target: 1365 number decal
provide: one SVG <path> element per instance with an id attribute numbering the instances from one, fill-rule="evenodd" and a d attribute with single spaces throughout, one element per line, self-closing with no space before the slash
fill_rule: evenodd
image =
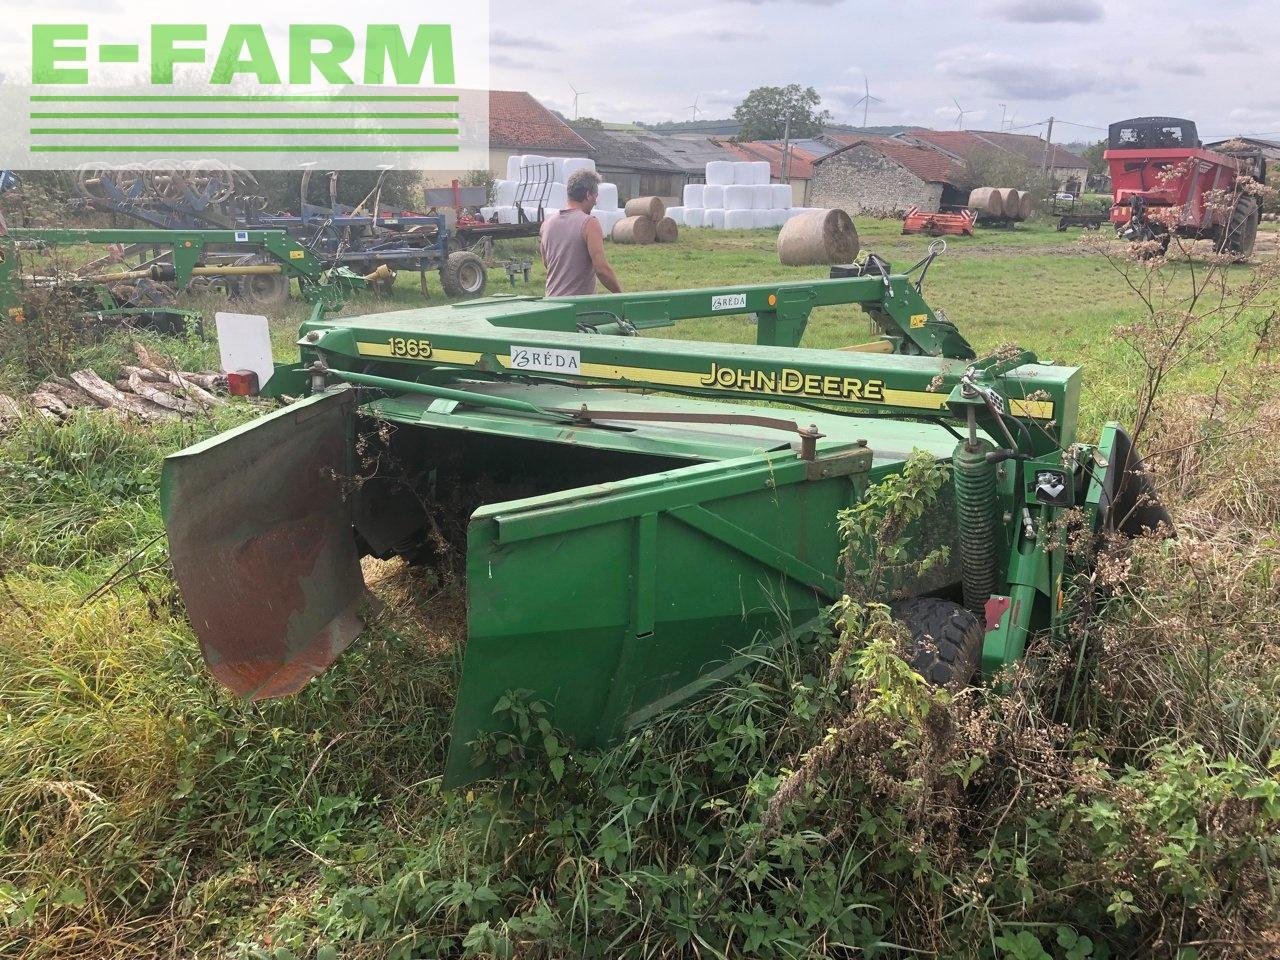
<path id="1" fill-rule="evenodd" d="M 433 351 L 429 340 L 423 339 L 394 337 L 389 339 L 388 344 L 391 355 L 397 357 L 406 357 L 416 359 L 425 359 L 431 357 Z"/>

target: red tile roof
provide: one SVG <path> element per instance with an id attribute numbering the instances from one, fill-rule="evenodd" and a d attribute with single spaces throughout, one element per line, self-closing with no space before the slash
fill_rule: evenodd
<path id="1" fill-rule="evenodd" d="M 1043 162 L 1046 145 L 1041 137 L 1003 132 L 981 131 L 940 131 L 914 128 L 901 136 L 925 141 L 966 159 L 971 154 L 994 148 L 1014 153 L 1037 163 Z M 1056 169 L 1088 168 L 1088 162 L 1056 144 L 1052 146 L 1051 165 Z"/>
<path id="2" fill-rule="evenodd" d="M 590 154 L 590 145 L 563 121 L 526 92 L 492 90 L 489 94 L 489 141 L 491 147 L 521 151 L 532 151 L 541 149 L 579 152 L 585 156 Z"/>
<path id="3" fill-rule="evenodd" d="M 859 145 L 864 145 L 901 165 L 923 181 L 945 183 L 964 188 L 969 182 L 963 163 L 928 145 L 919 145 L 892 138 L 841 134 L 834 134 L 825 138 L 842 146 L 814 162 L 819 164 L 830 158 Z"/>
<path id="4" fill-rule="evenodd" d="M 745 161 L 768 161 L 770 165 L 770 176 L 781 181 L 783 161 L 782 141 L 765 141 L 737 142 L 727 140 L 716 142 Z M 790 163 L 788 172 L 790 179 L 810 179 L 812 175 L 812 163 L 818 156 L 791 143 L 790 148 Z"/>

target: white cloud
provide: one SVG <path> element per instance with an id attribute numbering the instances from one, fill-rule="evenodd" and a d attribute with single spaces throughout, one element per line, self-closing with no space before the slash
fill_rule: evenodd
<path id="1" fill-rule="evenodd" d="M 1088 23 L 1104 20 L 1105 12 L 1099 0 L 998 0 L 988 6 L 989 12 L 997 18 L 1018 23 Z"/>

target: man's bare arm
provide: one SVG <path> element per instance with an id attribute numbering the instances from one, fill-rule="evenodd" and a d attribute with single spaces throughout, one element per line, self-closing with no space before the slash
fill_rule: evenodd
<path id="1" fill-rule="evenodd" d="M 583 229 L 583 233 L 596 275 L 599 280 L 606 289 L 614 293 L 621 293 L 622 289 L 619 281 L 605 254 L 602 227 L 599 221 L 593 217 L 588 217 Z"/>

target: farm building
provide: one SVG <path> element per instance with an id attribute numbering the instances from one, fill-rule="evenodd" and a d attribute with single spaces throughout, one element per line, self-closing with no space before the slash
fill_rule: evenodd
<path id="1" fill-rule="evenodd" d="M 1000 151 L 1016 155 L 1033 166 L 1044 166 L 1048 150 L 1048 167 L 1056 189 L 1080 194 L 1087 180 L 1089 164 L 1086 160 L 1055 144 L 1051 146 L 1041 137 L 1002 132 L 961 130 L 957 131 L 939 131 L 923 129 L 914 129 L 895 137 L 906 142 L 925 143 L 965 160 L 983 152 Z"/>
<path id="2" fill-rule="evenodd" d="M 590 156 L 590 144 L 554 113 L 545 107 L 528 92 L 494 90 L 489 93 L 489 170 L 494 177 L 504 177 L 508 156 L 522 154 L 536 154 L 546 156 Z"/>
<path id="3" fill-rule="evenodd" d="M 849 142 L 813 162 L 807 205 L 840 208 L 853 215 L 864 214 L 879 216 L 901 215 L 912 207 L 934 213 L 944 206 L 961 205 L 967 201 L 969 184 L 962 162 L 940 150 L 891 138 L 844 136 Z"/>
<path id="4" fill-rule="evenodd" d="M 597 169 L 605 180 L 617 184 L 620 202 L 634 197 L 656 195 L 674 203 L 682 191 L 684 182 L 683 171 L 652 150 L 641 137 L 630 131 L 605 130 L 588 127 L 578 127 L 575 132 L 589 144 L 591 157 L 595 160 Z"/>

